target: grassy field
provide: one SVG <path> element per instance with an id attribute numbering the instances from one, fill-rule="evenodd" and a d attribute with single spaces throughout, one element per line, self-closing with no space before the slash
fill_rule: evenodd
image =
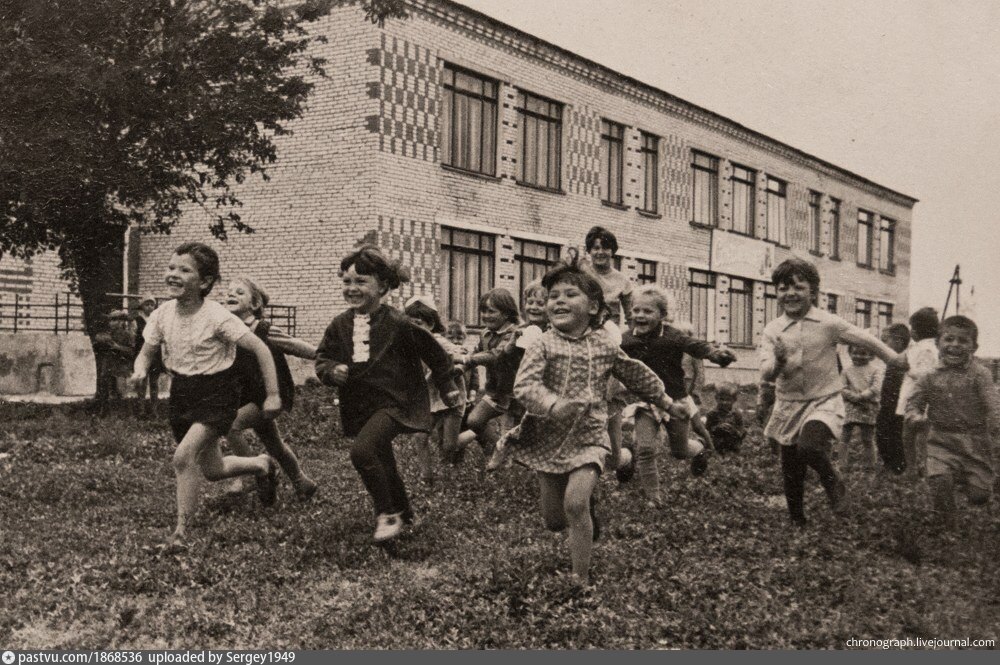
<path id="1" fill-rule="evenodd" d="M 98 420 L 81 406 L 0 405 L 0 590 L 0 645 L 9 648 L 490 648 L 843 647 L 849 638 L 996 638 L 1000 624 L 1000 518 L 994 510 L 963 509 L 957 534 L 941 534 L 922 516 L 925 500 L 920 488 L 852 466 L 848 475 L 855 511 L 846 520 L 832 517 L 812 475 L 806 490 L 810 526 L 802 532 L 788 527 L 777 465 L 756 434 L 738 457 L 715 458 L 705 478 L 692 479 L 685 464 L 663 458 L 668 504 L 659 510 L 642 506 L 633 487 L 607 477 L 601 484 L 600 513 L 606 526 L 593 558 L 596 590 L 581 593 L 568 581 L 569 553 L 539 522 L 534 478 L 518 468 L 481 481 L 471 458 L 455 473 L 428 486 L 419 480 L 410 443 L 401 439 L 396 448 L 421 521 L 390 553 L 369 544 L 373 522 L 369 499 L 351 465 L 328 392 L 311 387 L 281 424 L 308 471 L 322 484 L 312 503 L 299 504 L 286 482 L 274 508 L 261 509 L 253 495 L 225 497 L 216 485 L 208 487 L 189 552 L 173 556 L 156 547 L 168 534 L 174 518 L 173 444 L 166 425 L 120 414 Z"/>

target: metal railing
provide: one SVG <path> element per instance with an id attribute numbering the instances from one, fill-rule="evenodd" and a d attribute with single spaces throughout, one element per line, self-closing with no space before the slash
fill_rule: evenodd
<path id="1" fill-rule="evenodd" d="M 0 332 L 45 332 L 59 334 L 66 334 L 74 332 L 85 332 L 83 306 L 76 294 L 66 293 L 57 293 L 51 302 L 39 302 L 28 295 L 7 293 L 0 293 Z M 297 307 L 292 305 L 270 304 L 265 309 L 265 318 L 292 336 L 296 335 L 297 319 Z M 125 302 L 136 304 L 140 296 L 133 294 L 107 293 L 106 298 L 117 308 L 123 308 Z M 157 298 L 157 303 L 162 304 L 167 298 Z"/>

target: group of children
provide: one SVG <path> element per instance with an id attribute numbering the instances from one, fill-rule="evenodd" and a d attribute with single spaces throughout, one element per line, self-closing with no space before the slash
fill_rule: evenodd
<path id="1" fill-rule="evenodd" d="M 737 452 L 747 427 L 735 404 L 738 390 L 728 383 L 716 389 L 716 409 L 703 420 L 684 369 L 685 356 L 725 366 L 737 359 L 729 349 L 694 339 L 672 325 L 668 295 L 652 284 L 636 288 L 612 265 L 618 242 L 608 230 L 596 226 L 585 238 L 586 257 L 557 265 L 537 283 L 525 286 L 521 308 L 506 289 L 493 289 L 481 297 L 479 317 L 485 329 L 474 350 L 466 350 L 464 327 L 442 321 L 433 298 L 415 295 L 400 312 L 384 300 L 408 278 L 404 269 L 374 246 L 362 246 L 341 260 L 342 293 L 348 308 L 330 323 L 318 348 L 284 334 L 262 319 L 267 293 L 247 278 L 233 280 L 224 306 L 206 298 L 220 277 L 218 256 L 205 245 L 189 242 L 177 248 L 165 273 L 169 299 L 148 317 L 132 380 L 144 382 L 156 355 L 171 374 L 170 425 L 175 438 L 178 516 L 171 546 L 183 546 L 187 525 L 198 503 L 200 480 L 254 476 L 263 504 L 274 503 L 278 468 L 288 476 L 300 498 L 307 501 L 317 490 L 274 424 L 274 417 L 291 406 L 294 391 L 284 354 L 315 359 L 316 376 L 338 393 L 343 434 L 351 439 L 350 458 L 374 504 L 376 543 L 394 539 L 416 518 L 394 455 L 394 440 L 403 433 L 415 434 L 422 475 L 432 477 L 435 448 L 446 462 L 457 464 L 475 441 L 489 470 L 513 461 L 535 471 L 545 527 L 566 532 L 575 579 L 588 584 L 592 547 L 599 534 L 595 493 L 600 475 L 609 467 L 623 480 L 635 473 L 643 498 L 655 506 L 661 501 L 656 451 L 665 438 L 674 457 L 689 460 L 695 477 L 705 472 L 710 451 Z M 832 453 L 842 437 L 856 431 L 869 443 L 875 431 L 885 460 L 897 471 L 903 466 L 882 426 L 884 411 L 875 406 L 893 387 L 871 363 L 871 354 L 881 357 L 898 376 L 897 345 L 891 346 L 815 306 L 820 277 L 812 263 L 793 258 L 779 265 L 773 276 L 783 314 L 766 326 L 761 345 L 762 379 L 774 383 L 775 401 L 764 433 L 780 447 L 786 499 L 793 524 L 804 524 L 803 491 L 807 469 L 814 468 L 838 513 L 846 503 L 846 485 Z M 985 421 L 997 425 L 993 387 L 971 359 L 976 347 L 976 326 L 962 316 L 944 320 L 938 340 L 942 365 L 918 377 L 916 357 L 898 381 L 905 419 L 885 419 L 900 437 L 926 440 L 926 472 L 939 508 L 947 509 L 955 484 L 987 492 L 969 491 L 974 502 L 988 499 L 992 475 Z M 254 456 L 236 433 L 253 428 L 268 453 Z M 634 416 L 633 450 L 622 451 L 621 414 Z M 853 364 L 841 374 L 838 344 L 850 344 Z M 223 456 L 218 441 L 226 435 L 235 454 Z M 486 381 L 475 400 L 480 366 Z M 506 417 L 507 429 L 491 425 Z"/>

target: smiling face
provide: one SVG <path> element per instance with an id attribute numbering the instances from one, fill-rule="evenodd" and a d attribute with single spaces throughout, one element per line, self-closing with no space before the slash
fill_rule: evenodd
<path id="1" fill-rule="evenodd" d="M 525 321 L 531 325 L 537 325 L 541 327 L 547 326 L 546 304 L 547 300 L 543 292 L 536 290 L 526 296 L 524 308 Z"/>
<path id="2" fill-rule="evenodd" d="M 254 302 L 253 292 L 243 281 L 237 280 L 230 283 L 227 293 L 227 297 L 225 302 L 226 306 L 233 314 L 242 319 L 253 313 L 259 303 Z"/>
<path id="3" fill-rule="evenodd" d="M 549 323 L 561 332 L 572 337 L 578 337 L 586 331 L 590 324 L 591 318 L 598 313 L 598 304 L 592 301 L 581 288 L 570 282 L 558 282 L 550 288 L 546 307 Z"/>
<path id="4" fill-rule="evenodd" d="M 631 322 L 635 333 L 641 335 L 651 333 L 663 320 L 666 313 L 661 309 L 660 304 L 656 298 L 649 294 L 640 293 L 635 296 L 632 304 L 631 313 Z"/>
<path id="5" fill-rule="evenodd" d="M 851 347 L 849 353 L 854 365 L 859 366 L 864 366 L 869 364 L 872 358 L 872 354 L 868 349 L 861 347 Z"/>
<path id="6" fill-rule="evenodd" d="M 491 302 L 487 301 L 480 307 L 480 317 L 484 326 L 493 331 L 499 330 L 503 326 L 506 321 L 504 314 L 500 310 L 493 306 Z"/>
<path id="7" fill-rule="evenodd" d="M 448 326 L 446 333 L 446 338 L 451 342 L 459 346 L 464 345 L 467 336 L 461 328 L 457 326 Z"/>
<path id="8" fill-rule="evenodd" d="M 206 292 L 211 287 L 212 281 L 201 276 L 196 262 L 192 254 L 178 254 L 174 253 L 169 261 L 165 275 L 165 279 L 168 295 L 180 301 L 195 302 L 203 299 L 202 293 Z"/>
<path id="9" fill-rule="evenodd" d="M 792 276 L 790 280 L 785 281 L 777 286 L 777 300 L 787 316 L 794 319 L 801 318 L 809 311 L 812 303 L 812 295 L 810 283 L 798 276 Z"/>
<path id="10" fill-rule="evenodd" d="M 978 345 L 971 331 L 957 326 L 947 326 L 942 329 L 937 341 L 940 361 L 947 367 L 963 367 L 970 361 L 978 348 Z"/>
<path id="11" fill-rule="evenodd" d="M 900 353 L 904 351 L 908 346 L 910 340 L 890 331 L 884 331 L 881 336 L 881 340 L 895 352 Z"/>
<path id="12" fill-rule="evenodd" d="M 385 290 L 383 286 L 375 275 L 363 275 L 358 273 L 352 264 L 342 275 L 342 292 L 347 305 L 364 314 L 372 313 L 380 304 Z"/>
<path id="13" fill-rule="evenodd" d="M 596 270 L 603 272 L 611 269 L 614 253 L 610 248 L 606 248 L 599 237 L 594 242 L 588 252 L 593 265 Z"/>

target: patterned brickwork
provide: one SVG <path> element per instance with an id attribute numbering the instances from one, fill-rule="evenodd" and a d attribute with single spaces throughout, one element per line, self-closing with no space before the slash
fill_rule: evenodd
<path id="1" fill-rule="evenodd" d="M 379 116 L 369 120 L 368 128 L 379 133 L 381 150 L 426 161 L 437 161 L 437 132 L 440 71 L 437 60 L 428 49 L 382 33 L 381 48 L 368 50 L 368 63 L 379 66 L 379 81 L 367 84 L 369 95 L 380 100 Z"/>
<path id="2" fill-rule="evenodd" d="M 567 110 L 565 117 L 568 121 L 565 128 L 567 139 L 564 143 L 567 147 L 566 166 L 568 189 L 572 193 L 595 198 L 600 198 L 600 127 L 601 117 L 597 112 L 585 106 L 574 106 Z"/>

